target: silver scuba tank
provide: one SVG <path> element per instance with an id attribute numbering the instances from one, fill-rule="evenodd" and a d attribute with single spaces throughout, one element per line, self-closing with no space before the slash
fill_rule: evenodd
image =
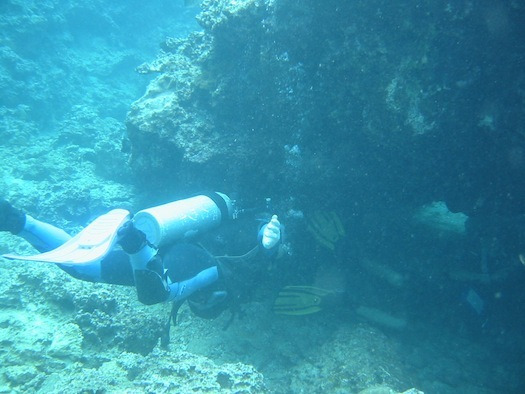
<path id="1" fill-rule="evenodd" d="M 223 222 L 229 219 L 233 218 L 233 205 L 229 197 L 223 193 L 213 192 L 214 193 L 204 194 L 181 200 L 142 210 L 136 213 L 133 219 L 135 227 L 144 232 L 149 242 L 158 247 L 174 241 L 192 237 L 196 235 L 218 226 Z"/>

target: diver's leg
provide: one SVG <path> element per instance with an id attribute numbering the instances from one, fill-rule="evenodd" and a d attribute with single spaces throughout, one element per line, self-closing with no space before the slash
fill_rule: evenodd
<path id="1" fill-rule="evenodd" d="M 129 256 L 121 250 L 115 250 L 110 252 L 101 260 L 86 264 L 75 265 L 57 264 L 64 271 L 75 278 L 86 281 L 129 286 L 135 286 L 134 278 Z"/>
<path id="2" fill-rule="evenodd" d="M 4 200 L 0 200 L 0 231 L 8 231 L 25 239 L 40 252 L 44 252 L 52 250 L 60 246 L 72 238 L 65 231 L 52 225 L 38 220 L 13 207 L 10 203 Z M 89 264 L 75 265 L 57 264 L 57 266 L 70 275 L 78 279 L 91 282 L 98 282 L 134 286 L 134 280 L 128 255 L 122 251 L 112 251 L 100 261 L 96 261 Z"/>
<path id="3" fill-rule="evenodd" d="M 55 249 L 69 240 L 72 237 L 64 231 L 50 224 L 38 220 L 26 214 L 25 224 L 22 231 L 17 234 L 33 245 L 38 251 L 43 252 L 49 251 Z"/>
<path id="4" fill-rule="evenodd" d="M 72 237 L 63 230 L 52 225 L 35 219 L 21 211 L 15 208 L 8 201 L 0 200 L 0 231 L 8 231 L 25 239 L 35 247 L 39 252 L 45 252 L 54 249 L 69 240 Z"/>

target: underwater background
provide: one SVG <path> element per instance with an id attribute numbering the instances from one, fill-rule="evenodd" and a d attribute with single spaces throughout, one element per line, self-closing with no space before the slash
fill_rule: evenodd
<path id="1" fill-rule="evenodd" d="M 77 281 L 52 265 L 0 259 L 0 392 L 163 392 L 382 393 L 518 393 L 525 392 L 525 44 L 525 3 L 518 1 L 254 0 L 150 1 L 2 0 L 0 4 L 0 195 L 33 216 L 75 233 L 95 218 L 115 207 L 135 211 L 208 190 L 225 192 L 252 215 L 213 233 L 201 241 L 212 253 L 241 255 L 255 245 L 258 221 L 275 212 L 286 226 L 283 256 L 269 264 L 262 259 L 251 262 L 265 265 L 261 276 L 244 278 L 250 291 L 239 316 L 227 327 L 229 312 L 214 320 L 201 320 L 182 307 L 167 350 L 159 345 L 171 306 L 139 304 L 134 289 Z M 280 290 L 289 285 L 310 286 L 339 294 L 338 299 L 315 313 L 296 316 L 278 315 L 271 310 Z M 0 253 L 35 254 L 31 246 L 10 234 L 0 234 Z"/>

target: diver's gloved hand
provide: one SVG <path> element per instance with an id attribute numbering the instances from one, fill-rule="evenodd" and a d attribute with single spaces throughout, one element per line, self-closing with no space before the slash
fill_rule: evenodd
<path id="1" fill-rule="evenodd" d="M 118 232 L 119 240 L 118 242 L 121 246 L 124 251 L 129 254 L 134 254 L 141 250 L 147 243 L 146 235 L 141 231 L 134 226 L 132 221 L 128 221 L 119 228 Z"/>
<path id="2" fill-rule="evenodd" d="M 262 244 L 265 249 L 270 249 L 274 247 L 280 241 L 281 235 L 281 225 L 278 219 L 277 215 L 273 215 L 269 223 L 264 226 L 262 236 Z"/>
<path id="3" fill-rule="evenodd" d="M 3 199 L 0 199 L 0 231 L 9 231 L 13 234 L 17 234 L 21 232 L 24 228 L 26 220 L 26 215 L 21 211 L 15 208 L 7 201 Z"/>

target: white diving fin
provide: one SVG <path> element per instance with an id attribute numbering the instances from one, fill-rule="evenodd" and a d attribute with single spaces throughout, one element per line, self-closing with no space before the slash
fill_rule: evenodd
<path id="1" fill-rule="evenodd" d="M 117 240 L 117 235 L 118 229 L 127 221 L 132 217 L 129 211 L 122 209 L 114 209 L 96 219 L 78 234 L 62 245 L 55 249 L 44 253 L 28 256 L 24 256 L 12 254 L 4 254 L 3 257 L 10 259 L 77 265 L 80 264 L 88 264 L 101 259 L 112 249 Z"/>

